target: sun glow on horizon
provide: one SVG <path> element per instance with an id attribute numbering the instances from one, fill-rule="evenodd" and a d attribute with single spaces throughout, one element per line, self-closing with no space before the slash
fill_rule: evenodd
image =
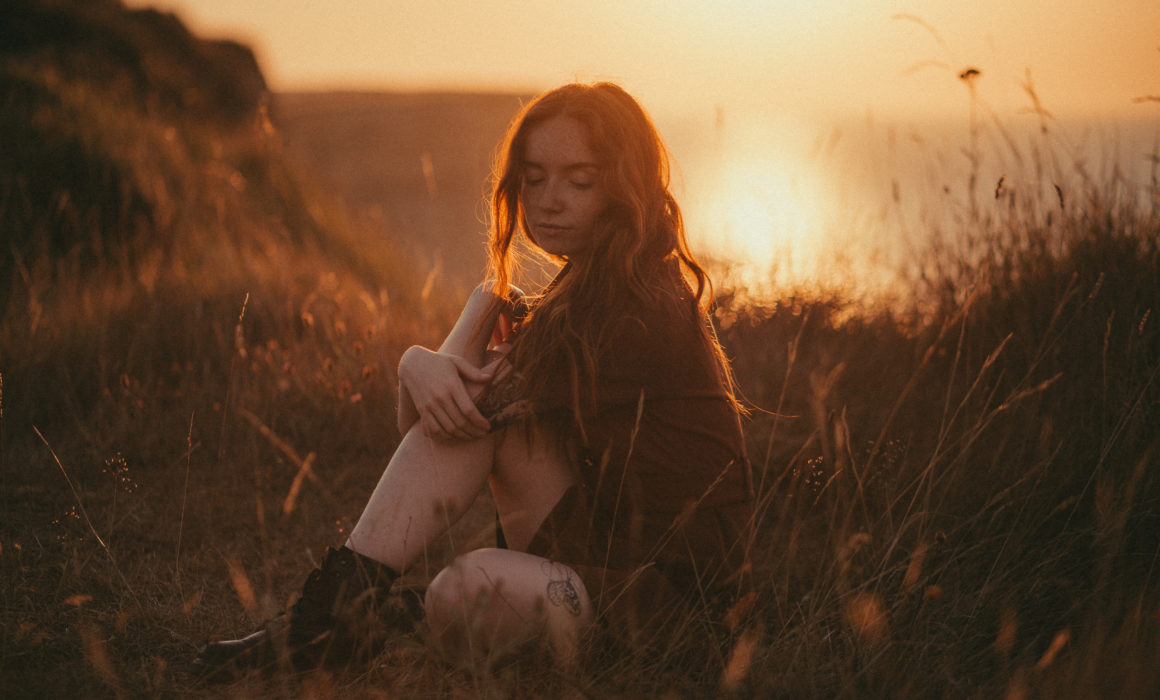
<path id="1" fill-rule="evenodd" d="M 813 282 L 823 276 L 829 243 L 826 234 L 831 225 L 830 218 L 836 208 L 824 174 L 795 146 L 802 141 L 791 136 L 797 130 L 784 125 L 763 127 L 760 134 L 736 134 L 732 139 L 721 134 L 713 147 L 690 151 L 682 156 L 682 172 L 688 173 L 683 184 L 686 219 L 693 244 L 729 270 L 730 282 L 758 293 L 773 293 L 775 288 Z"/>
<path id="2" fill-rule="evenodd" d="M 1067 118 L 1106 122 L 1154 119 L 1160 106 L 1137 100 L 1160 91 L 1160 4 L 1153 0 L 1056 0 L 980 0 L 971 4 L 927 0 L 817 0 L 813 2 L 726 0 L 715 4 L 651 0 L 563 4 L 494 2 L 434 4 L 380 0 L 350 0 L 339 5 L 263 0 L 125 0 L 130 5 L 170 9 L 208 37 L 238 37 L 252 46 L 272 90 L 498 91 L 531 94 L 568 81 L 609 80 L 621 84 L 646 107 L 673 148 L 679 181 L 677 191 L 694 249 L 726 267 L 728 282 L 771 296 L 788 287 L 835 285 L 868 289 L 887 273 L 872 268 L 906 259 L 911 231 L 898 223 L 928 202 L 952 213 L 966 173 L 961 149 L 943 146 L 943 133 L 965 135 L 974 116 L 1001 129 L 1029 120 L 1030 91 L 1053 116 L 1053 135 Z M 984 178 L 1014 173 L 998 156 L 981 172 Z M 910 137 L 919 142 L 918 158 L 899 156 Z M 968 67 L 982 71 L 970 87 L 958 76 Z M 478 184 L 464 195 L 478 198 Z"/>
<path id="3" fill-rule="evenodd" d="M 816 187 L 775 160 L 756 154 L 734 157 L 723 164 L 708 210 L 709 220 L 716 222 L 716 231 L 710 236 L 717 251 L 744 264 L 746 281 L 752 285 L 763 281 L 757 278 L 769 276 L 785 280 L 812 275 L 813 261 L 818 255 L 819 233 L 824 227 L 821 196 Z"/>

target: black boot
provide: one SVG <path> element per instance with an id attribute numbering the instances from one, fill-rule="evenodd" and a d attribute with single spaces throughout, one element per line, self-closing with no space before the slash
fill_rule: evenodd
<path id="1" fill-rule="evenodd" d="M 390 588 L 399 575 L 392 569 L 345 547 L 329 550 L 319 568 L 311 572 L 304 585 L 300 596 L 289 612 L 286 642 L 292 664 L 297 670 L 308 670 L 325 665 L 331 667 L 344 666 L 352 662 L 367 662 L 380 652 L 387 639 L 397 631 L 384 624 L 383 614 L 390 612 Z"/>
<path id="2" fill-rule="evenodd" d="M 339 667 L 358 661 L 367 662 L 380 652 L 384 644 L 392 635 L 411 630 L 422 614 L 422 593 L 410 588 L 391 594 L 390 589 L 398 574 L 388 567 L 344 547 L 327 550 L 321 565 L 310 573 L 297 600 L 287 614 L 276 617 L 255 633 L 240 639 L 212 642 L 201 649 L 193 665 L 198 676 L 213 680 L 226 680 L 247 669 L 272 668 L 279 659 L 287 658 L 297 670 L 307 670 L 322 666 Z"/>

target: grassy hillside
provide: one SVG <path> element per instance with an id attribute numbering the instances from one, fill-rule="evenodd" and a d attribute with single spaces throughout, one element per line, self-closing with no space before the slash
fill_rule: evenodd
<path id="1" fill-rule="evenodd" d="M 287 156 L 313 179 L 340 195 L 349 213 L 369 231 L 390 237 L 426 270 L 436 269 L 440 283 L 458 291 L 472 288 L 484 268 L 485 190 L 494 152 L 522 98 L 516 95 L 484 94 L 316 92 L 273 94 L 269 113 L 284 137 Z"/>
<path id="2" fill-rule="evenodd" d="M 380 330 L 392 307 L 417 303 L 422 279 L 384 239 L 355 229 L 318 197 L 308 197 L 283 158 L 279 136 L 267 119 L 265 85 L 249 51 L 241 46 L 192 38 L 176 18 L 150 11 L 128 11 L 114 3 L 22 2 L 6 5 L 3 70 L 0 74 L 5 142 L 0 180 L 0 224 L 8 236 L 0 257 L 0 282 L 10 421 L 52 423 L 67 411 L 83 414 L 98 406 L 117 384 L 175 391 L 185 384 L 225 387 L 231 352 L 216 353 L 220 340 L 234 337 L 234 325 L 246 301 L 248 343 L 285 345 L 333 343 L 334 323 L 346 323 L 348 335 Z M 335 297 L 361 299 L 357 310 L 336 309 Z"/>
<path id="3" fill-rule="evenodd" d="M 265 84 L 247 48 L 193 37 L 174 16 L 125 9 L 118 2 L 14 1 L 0 11 L 0 229 L 0 510 L 2 514 L 0 695 L 88 693 L 110 678 L 102 660 L 107 654 L 123 689 L 179 688 L 188 680 L 167 670 L 239 611 L 213 613 L 227 597 L 223 554 L 241 531 L 255 532 L 241 547 L 275 552 L 296 578 L 314 545 L 334 539 L 337 519 L 354 509 L 377 477 L 376 470 L 351 470 L 354 454 L 365 464 L 381 461 L 394 445 L 394 366 L 405 343 L 431 342 L 447 320 L 443 304 L 423 291 L 424 280 L 388 242 L 353 227 L 321 193 L 307 193 L 281 152 L 280 137 L 267 119 Z M 289 512 L 288 526 L 317 534 L 307 544 L 269 543 L 261 502 L 280 533 L 285 492 L 304 463 L 314 465 L 306 483 L 320 483 Z"/>
<path id="4" fill-rule="evenodd" d="M 184 664 L 209 636 L 243 632 L 282 607 L 325 546 L 340 542 L 399 438 L 393 427 L 394 363 L 406 344 L 435 341 L 449 324 L 455 296 L 428 282 L 429 261 L 414 262 L 299 176 L 267 111 L 261 76 L 245 48 L 192 37 L 174 17 L 103 2 L 18 1 L 0 9 L 0 122 L 7 137 L 0 146 L 0 430 L 0 695 L 8 696 L 129 695 L 282 697 L 344 695 L 703 696 L 726 692 L 755 697 L 1142 697 L 1160 685 L 1156 568 L 1160 547 L 1160 332 L 1155 315 L 1160 302 L 1160 195 L 1108 181 L 1041 202 L 1014 185 L 961 223 L 956 246 L 929 249 L 916 263 L 909 305 L 872 308 L 835 295 L 787 293 L 776 305 L 747 305 L 744 290 L 722 294 L 716 320 L 752 413 L 746 431 L 759 485 L 756 622 L 723 651 L 678 638 L 655 659 L 592 653 L 579 669 L 554 669 L 533 654 L 498 668 L 449 668 L 416 637 L 403 637 L 362 674 L 254 677 L 217 690 L 194 684 Z M 483 502 L 445 545 L 451 551 L 489 542 L 490 514 Z M 483 98 L 425 98 L 454 120 Z M 437 183 L 444 175 L 443 146 L 429 146 Z M 415 152 L 389 167 L 411 168 Z"/>

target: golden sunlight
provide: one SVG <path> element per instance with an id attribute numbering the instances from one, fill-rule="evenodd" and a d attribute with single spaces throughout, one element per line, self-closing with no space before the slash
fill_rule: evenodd
<path id="1" fill-rule="evenodd" d="M 816 194 L 771 160 L 758 157 L 748 157 L 729 161 L 719 177 L 719 189 L 714 198 L 718 210 L 716 218 L 720 227 L 719 246 L 755 268 L 768 269 L 780 259 L 787 263 L 798 262 L 794 258 L 807 257 L 819 225 Z"/>
<path id="2" fill-rule="evenodd" d="M 771 292 L 776 288 L 817 279 L 822 267 L 821 260 L 827 254 L 825 233 L 828 228 L 828 214 L 834 210 L 821 177 L 809 163 L 786 147 L 766 140 L 760 146 L 746 138 L 748 147 L 724 147 L 705 159 L 692 158 L 683 170 L 689 173 L 686 211 L 691 236 L 698 246 L 712 258 L 725 264 L 730 270 L 730 283 L 742 285 L 759 294 Z"/>

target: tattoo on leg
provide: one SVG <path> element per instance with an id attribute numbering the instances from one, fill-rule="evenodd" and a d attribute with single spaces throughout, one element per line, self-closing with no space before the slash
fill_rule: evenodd
<path id="1" fill-rule="evenodd" d="M 581 612 L 581 604 L 579 594 L 575 586 L 571 580 L 571 576 L 566 572 L 560 572 L 564 578 L 556 579 L 551 579 L 547 585 L 547 595 L 549 600 L 553 605 L 564 608 L 574 616 L 579 616 Z M 555 566 L 549 575 L 556 575 Z"/>

